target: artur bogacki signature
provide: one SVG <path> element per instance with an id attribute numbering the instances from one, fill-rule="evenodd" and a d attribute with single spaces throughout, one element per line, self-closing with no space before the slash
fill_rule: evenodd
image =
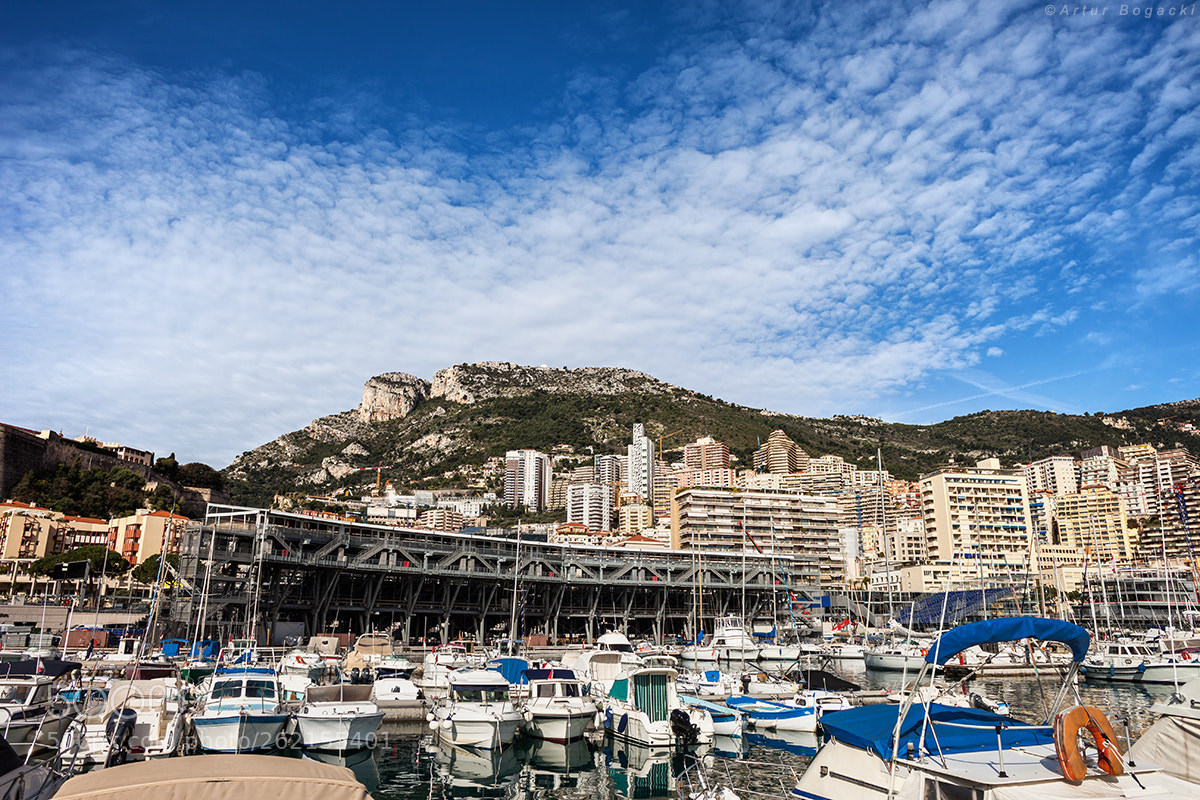
<path id="1" fill-rule="evenodd" d="M 1044 7 L 1046 16 L 1091 16 L 1095 17 L 1110 16 L 1133 17 L 1145 19 L 1179 17 L 1196 17 L 1196 3 L 1188 5 L 1164 6 L 1145 6 L 1124 4 L 1117 6 L 1111 15 L 1108 13 L 1114 8 L 1109 6 L 1085 5 L 1078 6 L 1049 4 Z"/>

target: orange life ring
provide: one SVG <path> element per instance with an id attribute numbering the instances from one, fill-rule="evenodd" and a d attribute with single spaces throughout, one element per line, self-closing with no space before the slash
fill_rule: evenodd
<path id="1" fill-rule="evenodd" d="M 1070 781 L 1082 781 L 1088 770 L 1078 746 L 1078 732 L 1085 728 L 1095 741 L 1098 752 L 1097 766 L 1105 773 L 1115 776 L 1124 774 L 1123 760 L 1112 725 L 1102 711 L 1092 706 L 1081 705 L 1059 712 L 1054 719 L 1053 727 L 1056 755 L 1064 776 Z"/>
<path id="2" fill-rule="evenodd" d="M 303 656 L 297 656 L 296 660 L 298 664 L 302 665 L 306 665 L 306 662 Z"/>
<path id="3" fill-rule="evenodd" d="M 1183 650 L 1182 652 L 1181 650 L 1181 656 L 1183 660 L 1189 660 L 1191 657 L 1187 650 Z"/>
<path id="4" fill-rule="evenodd" d="M 928 651 L 926 648 L 922 648 L 921 651 L 921 656 L 924 657 L 927 655 Z"/>

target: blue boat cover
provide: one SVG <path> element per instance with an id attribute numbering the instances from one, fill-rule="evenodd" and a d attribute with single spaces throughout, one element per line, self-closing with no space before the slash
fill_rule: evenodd
<path id="1" fill-rule="evenodd" d="M 992 620 L 987 620 L 959 626 L 944 633 L 928 649 L 925 659 L 930 664 L 944 665 L 949 659 L 970 646 L 984 643 L 1013 641 L 1031 637 L 1041 640 L 1057 641 L 1067 645 L 1072 649 L 1074 661 L 1082 663 L 1088 651 L 1090 636 L 1085 629 L 1075 624 L 1053 619 L 1037 617 L 1008 617 Z"/>
<path id="2" fill-rule="evenodd" d="M 1049 726 L 1035 726 L 984 710 L 932 704 L 928 706 L 931 723 L 926 729 L 924 750 L 933 753 L 954 753 L 996 751 L 997 745 L 996 726 L 1002 727 L 1000 743 L 1005 748 L 1053 743 L 1053 732 Z M 857 707 L 823 714 L 820 723 L 826 735 L 850 745 L 870 750 L 886 760 L 891 758 L 893 733 L 900 710 L 900 704 L 887 703 Z M 909 742 L 918 744 L 924 724 L 925 707 L 919 704 L 910 706 L 900 730 L 899 756 L 904 757 Z M 937 723 L 978 726 L 969 728 L 943 725 Z"/>
<path id="3" fill-rule="evenodd" d="M 526 659 L 511 657 L 493 659 L 487 663 L 487 668 L 499 672 L 510 685 L 524 684 L 528 682 L 524 674 L 529 667 L 529 663 Z"/>

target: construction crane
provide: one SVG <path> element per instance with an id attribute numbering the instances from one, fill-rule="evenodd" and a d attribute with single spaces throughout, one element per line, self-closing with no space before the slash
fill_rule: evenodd
<path id="1" fill-rule="evenodd" d="M 658 446 L 658 456 L 661 460 L 663 452 L 663 440 L 683 432 L 683 429 L 661 435 L 657 438 Z"/>
<path id="2" fill-rule="evenodd" d="M 376 467 L 367 467 L 359 468 L 358 471 L 369 471 L 373 470 L 377 472 L 376 492 L 380 491 L 381 483 L 381 475 L 383 470 L 394 468 L 390 465 L 382 465 L 381 460 Z"/>

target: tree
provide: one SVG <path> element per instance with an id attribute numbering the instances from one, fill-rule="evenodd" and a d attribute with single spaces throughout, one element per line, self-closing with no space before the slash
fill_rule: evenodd
<path id="1" fill-rule="evenodd" d="M 132 577 L 140 583 L 152 584 L 158 579 L 160 558 L 159 554 L 154 554 L 140 563 L 133 569 Z M 175 554 L 167 554 L 166 559 L 168 564 L 177 571 L 179 567 L 179 557 Z"/>
<path id="2" fill-rule="evenodd" d="M 89 561 L 92 579 L 98 579 L 102 573 L 106 576 L 113 577 L 125 574 L 131 566 L 125 558 L 101 545 L 88 545 L 62 553 L 50 555 L 31 563 L 27 571 L 32 575 L 45 576 L 51 575 L 58 564 L 80 561 Z"/>
<path id="3" fill-rule="evenodd" d="M 225 488 L 224 478 L 220 473 L 208 465 L 197 462 L 192 462 L 179 467 L 177 481 L 184 486 L 196 488 L 204 488 L 220 490 Z"/>

